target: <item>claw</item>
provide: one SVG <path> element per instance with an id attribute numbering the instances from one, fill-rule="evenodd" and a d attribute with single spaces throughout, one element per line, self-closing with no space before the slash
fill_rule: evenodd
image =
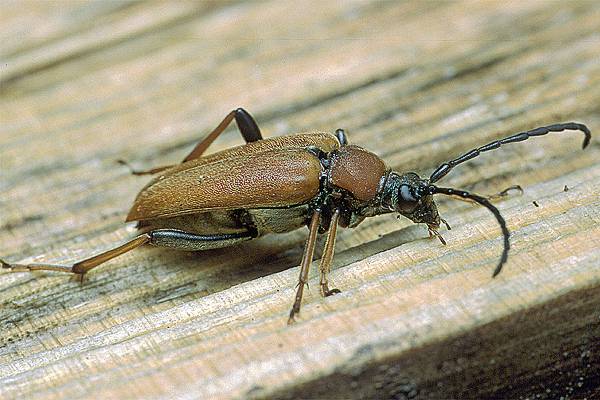
<path id="1" fill-rule="evenodd" d="M 295 287 L 296 289 L 300 286 L 302 282 L 299 281 L 296 285 Z M 305 283 L 307 289 L 310 290 L 308 282 L 304 282 L 304 285 Z"/>
<path id="2" fill-rule="evenodd" d="M 321 283 L 321 293 L 322 297 L 326 297 L 339 293 L 341 293 L 342 292 L 338 289 L 337 288 L 329 289 L 328 284 L 329 283 Z"/>
<path id="3" fill-rule="evenodd" d="M 514 185 L 512 186 L 511 186 L 498 193 L 499 196 L 506 196 L 511 190 L 515 190 L 519 192 L 520 195 L 523 195 L 524 191 L 522 187 L 519 185 Z"/>
<path id="4" fill-rule="evenodd" d="M 293 308 L 288 319 L 287 324 L 290 325 L 294 324 L 296 322 L 295 320 L 295 316 L 297 313 Z"/>
<path id="5" fill-rule="evenodd" d="M 429 236 L 430 238 L 437 237 L 443 245 L 447 245 L 446 241 L 444 239 L 441 235 L 437 230 L 432 228 L 428 228 L 429 230 Z"/>
<path id="6" fill-rule="evenodd" d="M 29 267 L 25 265 L 15 264 L 10 264 L 1 259 L 0 258 L 1 269 L 6 269 L 12 272 L 24 272 L 31 271 L 31 268 L 27 268 Z"/>
<path id="7" fill-rule="evenodd" d="M 489 201 L 490 200 L 495 200 L 508 196 L 510 191 L 518 191 L 519 195 L 523 195 L 524 191 L 520 185 L 514 185 L 505 189 L 498 193 L 488 196 Z"/>
<path id="8" fill-rule="evenodd" d="M 444 223 L 444 224 L 448 230 L 451 230 L 451 227 L 447 221 L 442 218 L 440 218 L 441 222 Z"/>
<path id="9" fill-rule="evenodd" d="M 141 175 L 148 175 L 153 174 L 157 172 L 159 172 L 165 168 L 161 168 L 163 167 L 154 168 L 147 170 L 138 170 L 133 167 L 130 163 L 125 160 L 121 159 L 117 159 L 116 162 L 121 165 L 127 167 L 132 175 L 140 176 Z"/>

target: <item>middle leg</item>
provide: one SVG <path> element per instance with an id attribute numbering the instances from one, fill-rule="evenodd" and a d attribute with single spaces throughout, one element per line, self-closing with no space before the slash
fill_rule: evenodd
<path id="1" fill-rule="evenodd" d="M 336 209 L 333 214 L 331 220 L 328 234 L 325 245 L 325 249 L 323 253 L 319 267 L 320 271 L 320 279 L 321 295 L 325 297 L 342 292 L 337 288 L 329 289 L 328 277 L 331 267 L 334 251 L 337 232 L 337 227 L 340 215 L 340 210 Z"/>
<path id="2" fill-rule="evenodd" d="M 314 211 L 311 220 L 309 228 L 309 234 L 306 242 L 300 269 L 300 273 L 295 300 L 292 307 L 288 321 L 288 325 L 294 322 L 295 315 L 299 313 L 303 294 L 304 287 L 308 281 L 308 275 L 310 266 L 312 262 L 320 219 L 320 211 Z"/>

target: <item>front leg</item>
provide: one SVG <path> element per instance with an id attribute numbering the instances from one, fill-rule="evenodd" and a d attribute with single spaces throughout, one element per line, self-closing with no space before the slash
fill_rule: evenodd
<path id="1" fill-rule="evenodd" d="M 288 321 L 288 325 L 293 323 L 295 320 L 295 315 L 299 313 L 303 294 L 304 287 L 308 280 L 308 274 L 310 266 L 312 262 L 320 219 L 320 211 L 314 211 L 311 220 L 309 228 L 309 234 L 306 242 L 300 269 L 300 273 L 295 300 L 292 307 Z"/>

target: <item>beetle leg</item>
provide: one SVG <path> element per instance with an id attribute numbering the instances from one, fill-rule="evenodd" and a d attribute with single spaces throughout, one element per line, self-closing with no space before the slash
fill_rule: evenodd
<path id="1" fill-rule="evenodd" d="M 65 272 L 83 275 L 95 267 L 109 260 L 136 248 L 144 244 L 151 244 L 157 246 L 174 248 L 186 250 L 203 250 L 229 246 L 245 240 L 251 239 L 254 235 L 250 232 L 246 232 L 231 234 L 205 235 L 199 235 L 178 230 L 166 229 L 158 229 L 140 235 L 119 246 L 99 254 L 75 263 L 70 266 L 64 265 L 42 264 L 10 264 L 0 259 L 0 265 L 15 272 L 43 270 Z"/>
<path id="2" fill-rule="evenodd" d="M 127 167 L 132 175 L 151 175 L 162 171 L 173 167 L 175 165 L 162 166 L 153 168 L 146 170 L 137 170 L 126 161 L 121 159 L 120 159 L 116 161 L 118 162 L 118 163 Z"/>
<path id="3" fill-rule="evenodd" d="M 16 272 L 25 271 L 32 271 L 41 270 L 67 272 L 81 275 L 81 277 L 91 269 L 109 260 L 136 248 L 151 241 L 151 236 L 147 233 L 136 237 L 125 243 L 119 246 L 89 258 L 76 262 L 70 266 L 47 264 L 10 264 L 0 259 L 1 268 L 6 268 Z"/>
<path id="4" fill-rule="evenodd" d="M 445 240 L 439 232 L 438 233 L 437 227 L 432 226 L 428 226 L 429 238 L 431 239 L 435 237 L 437 237 L 443 245 L 447 245 L 447 244 Z"/>
<path id="5" fill-rule="evenodd" d="M 329 289 L 327 277 L 331 268 L 331 263 L 333 258 L 336 238 L 338 221 L 340 216 L 340 210 L 336 208 L 331 218 L 330 227 L 325 245 L 325 249 L 323 253 L 319 267 L 320 271 L 320 278 L 321 296 L 326 297 L 340 292 L 340 290 L 335 288 Z"/>
<path id="6" fill-rule="evenodd" d="M 158 229 L 149 232 L 150 238 L 150 244 L 161 247 L 173 248 L 183 250 L 195 251 L 226 247 L 231 246 L 240 242 L 252 239 L 256 235 L 249 231 L 229 234 L 201 235 L 180 230 L 172 229 Z"/>
<path id="7" fill-rule="evenodd" d="M 309 228 L 309 234 L 306 242 L 300 269 L 300 273 L 298 285 L 294 303 L 293 304 L 288 321 L 288 324 L 293 324 L 295 315 L 299 313 L 305 284 L 307 285 L 309 268 L 312 262 L 320 219 L 320 211 L 314 211 L 311 220 Z"/>
<path id="8" fill-rule="evenodd" d="M 488 196 L 487 197 L 488 200 L 495 200 L 508 196 L 510 191 L 514 190 L 518 191 L 521 196 L 524 192 L 524 191 L 520 185 L 513 185 L 495 194 Z"/>
<path id="9" fill-rule="evenodd" d="M 347 136 L 344 130 L 340 128 L 335 131 L 335 135 L 340 143 L 341 146 L 343 146 L 347 145 L 348 141 L 347 140 Z"/>
<path id="10" fill-rule="evenodd" d="M 247 143 L 262 140 L 262 135 L 257 124 L 251 115 L 244 108 L 238 108 L 231 111 L 213 131 L 197 145 L 187 157 L 182 161 L 184 162 L 195 159 L 201 156 L 212 143 L 229 125 L 234 118 L 242 136 Z"/>
<path id="11" fill-rule="evenodd" d="M 514 190 L 519 192 L 520 196 L 521 195 L 525 192 L 524 191 L 520 185 L 513 185 L 497 193 L 487 196 L 481 196 L 484 198 L 492 201 L 500 199 L 509 196 L 509 192 Z M 470 203 L 476 203 L 476 201 L 466 198 L 462 198 L 457 196 L 453 197 L 458 200 Z"/>
<path id="12" fill-rule="evenodd" d="M 259 128 L 253 117 L 243 108 L 237 108 L 226 115 L 226 116 L 216 128 L 197 144 L 195 148 L 186 156 L 182 162 L 186 162 L 200 157 L 220 134 L 228 127 L 231 122 L 235 119 L 237 125 L 240 132 L 246 143 L 258 141 L 263 139 Z M 140 171 L 132 168 L 126 161 L 118 160 L 118 162 L 129 167 L 133 175 L 143 175 L 154 174 L 165 170 L 174 167 L 175 165 L 162 166 Z"/>

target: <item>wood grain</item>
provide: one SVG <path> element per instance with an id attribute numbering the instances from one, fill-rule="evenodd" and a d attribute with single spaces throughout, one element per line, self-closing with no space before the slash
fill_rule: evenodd
<path id="1" fill-rule="evenodd" d="M 0 273 L 0 398 L 105 398 L 442 398 L 593 397 L 600 389 L 600 145 L 600 7 L 596 1 L 546 2 L 490 2 L 266 1 L 262 2 L 3 2 L 0 18 L 0 257 L 15 262 L 68 262 L 99 252 L 133 235 L 135 228 L 122 223 L 134 197 L 148 179 L 132 176 L 115 160 L 126 159 L 141 169 L 181 160 L 233 107 L 242 106 L 254 114 L 266 137 L 304 131 L 346 128 L 351 142 L 368 148 L 397 170 L 427 174 L 441 163 L 488 141 L 540 125 L 572 120 L 588 124 L 594 136 L 588 149 L 581 151 L 582 134 L 569 131 L 505 147 L 460 166 L 439 183 L 487 195 L 518 183 L 526 192 L 496 202 L 512 231 L 512 247 L 505 270 L 495 280 L 490 277 L 501 251 L 500 231 L 488 210 L 442 197 L 439 211 L 454 229 L 443 233 L 448 245 L 427 239 L 427 229 L 390 216 L 373 218 L 354 230 L 340 230 L 331 279 L 343 293 L 324 299 L 318 295 L 318 272 L 313 270 L 298 324 L 286 326 L 306 230 L 266 237 L 234 248 L 188 253 L 143 247 L 89 273 L 83 285 L 60 273 Z M 213 152 L 242 142 L 232 128 L 210 148 Z"/>

